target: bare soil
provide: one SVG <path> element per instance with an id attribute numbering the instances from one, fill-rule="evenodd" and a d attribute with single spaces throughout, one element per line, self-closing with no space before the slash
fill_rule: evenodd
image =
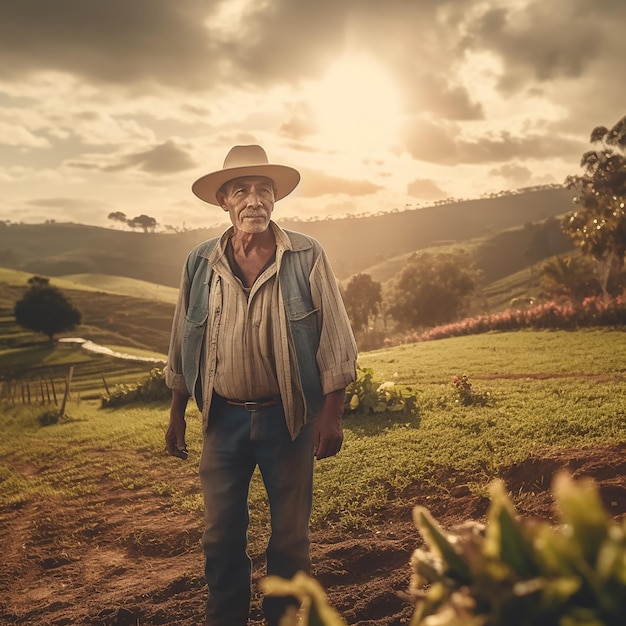
<path id="1" fill-rule="evenodd" d="M 50 499 L 30 502 L 0 511 L 0 544 L 2 548 L 2 567 L 0 571 L 0 624 L 123 626 L 154 625 L 164 624 L 186 626 L 202 624 L 206 589 L 202 579 L 201 522 L 195 514 L 173 514 L 165 499 L 149 491 L 103 490 L 98 494 L 68 501 Z M 413 609 L 396 595 L 409 585 L 409 557 L 421 541 L 412 521 L 412 507 L 418 503 L 427 506 L 442 526 L 447 527 L 469 520 L 484 520 L 489 500 L 469 492 L 458 475 L 441 470 L 437 489 L 416 485 L 396 497 L 386 509 L 374 515 L 367 530 L 349 533 L 335 528 L 316 529 L 312 534 L 313 574 L 327 591 L 330 602 L 351 626 L 388 626 L 408 623 Z M 512 493 L 524 495 L 515 502 L 519 515 L 556 521 L 550 489 L 552 476 L 563 468 L 576 478 L 585 476 L 595 479 L 607 509 L 617 519 L 626 513 L 626 442 L 610 446 L 594 446 L 528 459 L 499 473 Z M 263 574 L 263 560 L 261 551 L 254 553 L 254 597 L 250 620 L 251 625 L 263 624 L 257 582 Z"/>

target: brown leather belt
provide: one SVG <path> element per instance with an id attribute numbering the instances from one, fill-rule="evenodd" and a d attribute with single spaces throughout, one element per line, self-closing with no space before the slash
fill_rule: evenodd
<path id="1" fill-rule="evenodd" d="M 233 406 L 244 407 L 247 411 L 252 412 L 265 408 L 276 406 L 278 402 L 276 398 L 269 398 L 255 401 L 245 401 L 226 399 L 226 403 Z"/>

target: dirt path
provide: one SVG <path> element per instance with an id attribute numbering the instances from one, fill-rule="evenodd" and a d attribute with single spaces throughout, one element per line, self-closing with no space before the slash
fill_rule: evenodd
<path id="1" fill-rule="evenodd" d="M 53 500 L 39 501 L 0 511 L 0 544 L 2 548 L 2 568 L 0 574 L 0 624 L 46 625 L 135 626 L 158 625 L 200 626 L 205 594 L 199 545 L 201 522 L 195 515 L 174 515 L 165 501 L 148 490 L 131 492 L 118 489 L 66 502 Z M 445 528 L 469 519 L 483 519 L 489 502 L 461 487 L 429 492 L 416 485 L 397 497 L 388 508 L 374 516 L 367 531 L 346 534 L 333 529 L 317 529 L 312 534 L 313 574 L 327 591 L 331 603 L 350 625 L 389 626 L 407 623 L 413 610 L 395 594 L 408 586 L 410 555 L 420 542 L 411 518 L 412 505 L 425 504 Z M 528 493 L 516 506 L 520 515 L 552 519 L 553 511 L 549 488 L 552 475 L 565 468 L 575 477 L 590 476 L 599 484 L 605 506 L 616 518 L 626 514 L 626 443 L 608 447 L 591 447 L 546 457 L 532 458 L 500 473 L 511 493 Z M 262 572 L 262 556 L 254 553 L 255 593 L 250 624 L 262 624 L 256 583 Z M 439 485 L 453 486 L 453 477 L 441 471 Z"/>

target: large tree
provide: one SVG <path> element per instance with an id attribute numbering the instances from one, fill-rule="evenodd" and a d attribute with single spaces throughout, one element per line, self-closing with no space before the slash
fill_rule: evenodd
<path id="1" fill-rule="evenodd" d="M 564 217 L 562 225 L 564 232 L 570 236 L 583 253 L 592 257 L 596 261 L 598 278 L 603 294 L 608 295 L 607 286 L 611 272 L 622 268 L 626 251 L 626 115 L 610 129 L 603 126 L 597 127 L 592 131 L 590 139 L 593 149 L 584 153 L 581 159 L 582 175 L 568 176 L 565 181 L 568 188 L 578 192 L 574 200 L 578 208 Z"/>
<path id="2" fill-rule="evenodd" d="M 391 284 L 385 299 L 386 311 L 404 328 L 430 327 L 455 321 L 467 313 L 471 298 L 480 285 L 480 275 L 466 253 L 462 251 L 445 253 L 417 252 L 410 256 L 406 264 Z"/>
<path id="3" fill-rule="evenodd" d="M 81 313 L 67 298 L 59 289 L 50 285 L 48 279 L 36 276 L 28 280 L 29 287 L 21 299 L 15 304 L 14 313 L 16 321 L 20 326 L 36 332 L 45 334 L 51 342 L 56 334 L 74 329 L 81 321 Z"/>
<path id="4" fill-rule="evenodd" d="M 371 318 L 375 318 L 379 311 L 380 304 L 382 300 L 382 288 L 381 283 L 372 279 L 371 275 L 362 273 L 358 273 L 350 279 L 342 293 L 347 312 L 354 331 L 361 330 L 367 332 Z"/>

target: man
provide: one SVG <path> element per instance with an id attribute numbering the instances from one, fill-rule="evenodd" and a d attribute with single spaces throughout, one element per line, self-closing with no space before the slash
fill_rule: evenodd
<path id="1" fill-rule="evenodd" d="M 321 244 L 306 235 L 281 229 L 271 218 L 275 202 L 290 194 L 300 181 L 300 173 L 290 167 L 270 163 L 261 146 L 233 146 L 221 169 L 199 178 L 191 188 L 199 198 L 228 212 L 232 225 L 221 237 L 200 244 L 189 255 L 184 265 L 165 375 L 173 396 L 165 446 L 170 455 L 186 459 L 185 411 L 189 397 L 194 397 L 202 413 L 203 445 L 199 469 L 205 505 L 203 544 L 208 595 L 206 610 L 206 626 L 244 626 L 247 622 L 250 602 L 251 563 L 247 554 L 248 492 L 251 476 L 258 465 L 266 489 L 271 513 L 271 534 L 266 550 L 267 574 L 290 578 L 298 571 L 310 572 L 309 537 L 314 458 L 322 459 L 339 453 L 343 437 L 341 422 L 346 386 L 356 379 L 357 349 L 336 282 Z M 265 598 L 262 605 L 268 624 L 274 625 L 295 598 Z"/>

